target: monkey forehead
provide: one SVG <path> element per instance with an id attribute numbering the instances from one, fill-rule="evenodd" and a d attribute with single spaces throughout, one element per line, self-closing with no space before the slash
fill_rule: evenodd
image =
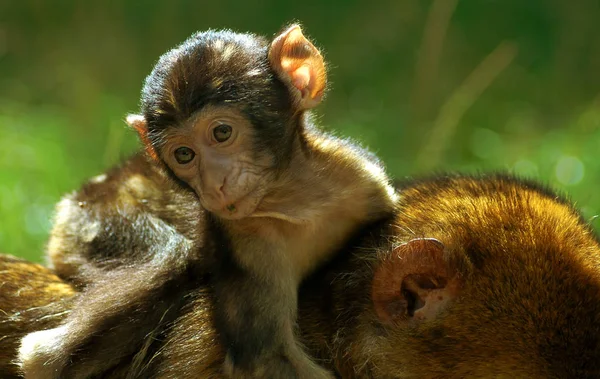
<path id="1" fill-rule="evenodd" d="M 151 129 L 160 129 L 188 119 L 196 112 L 207 104 L 219 104 L 234 103 L 243 108 L 266 110 L 284 107 L 287 99 L 283 86 L 279 83 L 269 65 L 267 57 L 268 44 L 264 38 L 251 34 L 240 34 L 228 30 L 218 31 L 210 31 L 195 33 L 180 45 L 169 51 L 161 57 L 151 73 L 146 79 L 142 93 L 142 110 Z"/>
<path id="2" fill-rule="evenodd" d="M 247 136 L 255 134 L 255 127 L 251 123 L 242 110 L 235 104 L 224 104 L 222 105 L 208 104 L 191 115 L 188 120 L 174 125 L 168 125 L 164 134 L 176 138 L 189 139 L 192 134 L 205 133 L 207 129 L 217 124 L 227 124 L 234 128 L 236 132 Z"/>

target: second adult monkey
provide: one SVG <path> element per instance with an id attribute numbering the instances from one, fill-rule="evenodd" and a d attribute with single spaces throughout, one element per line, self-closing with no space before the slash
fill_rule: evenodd
<path id="1" fill-rule="evenodd" d="M 213 254 L 217 328 L 227 351 L 225 373 L 234 378 L 328 378 L 332 375 L 313 362 L 296 342 L 297 289 L 302 279 L 330 258 L 357 233 L 393 215 L 396 197 L 381 166 L 373 156 L 347 141 L 339 140 L 316 129 L 306 112 L 320 102 L 326 87 L 325 65 L 321 54 L 303 35 L 299 26 L 291 26 L 269 43 L 258 36 L 223 31 L 199 33 L 163 56 L 147 79 L 142 93 L 142 114 L 129 116 L 128 123 L 138 131 L 150 161 L 135 158 L 123 167 L 89 184 L 61 204 L 49 251 L 55 267 L 68 276 L 74 275 L 91 284 L 63 327 L 26 336 L 21 349 L 24 372 L 31 377 L 87 377 L 96 374 L 76 366 L 100 361 L 94 349 L 107 343 L 101 336 L 116 336 L 115 328 L 127 327 L 113 321 L 120 308 L 114 309 L 112 322 L 104 321 L 105 313 L 98 305 L 106 292 L 122 291 L 123 312 L 146 310 L 148 324 L 138 315 L 135 333 L 154 330 L 154 320 L 171 311 L 165 288 L 178 290 L 182 298 L 197 272 L 184 266 L 180 261 L 194 258 L 189 246 L 203 249 L 203 255 Z M 101 277 L 114 275 L 112 271 L 95 270 L 108 258 L 143 268 L 137 273 L 131 269 L 112 283 Z M 132 250 L 139 251 L 141 245 L 154 253 L 137 262 Z M 99 343 L 83 345 L 80 340 L 65 336 L 95 336 Z M 191 217 L 201 217 L 201 221 L 186 220 L 179 208 L 188 204 Z M 193 192 L 208 213 L 198 209 L 188 197 Z M 139 300 L 144 293 L 156 293 L 156 311 L 151 299 Z M 133 229 L 126 217 L 132 214 L 142 221 Z M 176 183 L 162 182 L 163 172 Z M 86 256 L 71 255 L 83 250 Z M 197 233 L 194 227 L 211 233 Z"/>

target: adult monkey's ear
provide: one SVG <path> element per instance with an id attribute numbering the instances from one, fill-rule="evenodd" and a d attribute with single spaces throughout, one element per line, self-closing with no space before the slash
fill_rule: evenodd
<path id="1" fill-rule="evenodd" d="M 439 240 L 431 238 L 417 238 L 409 241 L 399 246 L 392 251 L 391 255 L 376 268 L 372 284 L 371 296 L 375 312 L 381 322 L 385 324 L 401 324 L 407 322 L 421 322 L 437 318 L 446 305 L 457 297 L 461 290 L 462 279 L 451 263 L 444 256 L 445 247 Z"/>
<path id="2" fill-rule="evenodd" d="M 128 125 L 134 129 L 137 133 L 141 141 L 148 156 L 152 159 L 158 161 L 158 157 L 154 148 L 152 145 L 148 135 L 148 129 L 147 122 L 144 117 L 144 116 L 136 114 L 131 114 L 126 117 L 126 121 Z"/>
<path id="3" fill-rule="evenodd" d="M 273 40 L 270 47 L 268 56 L 270 64 L 281 80 L 288 85 L 291 94 L 299 108 L 304 110 L 312 108 L 319 104 L 323 96 L 327 81 L 325 64 L 322 56 L 318 50 L 303 34 L 299 25 L 295 24 L 286 29 Z"/>

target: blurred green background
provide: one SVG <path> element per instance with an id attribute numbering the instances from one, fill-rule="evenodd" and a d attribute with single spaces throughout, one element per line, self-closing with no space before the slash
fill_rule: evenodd
<path id="1" fill-rule="evenodd" d="M 225 28 L 271 35 L 293 19 L 303 22 L 306 31 L 324 51 L 330 66 L 331 91 L 319 112 L 321 125 L 362 141 L 382 157 L 396 178 L 443 170 L 508 170 L 544 181 L 568 193 L 591 222 L 600 211 L 600 63 L 599 0 L 481 0 L 295 1 L 267 0 L 256 2 L 243 0 L 199 1 L 0 1 L 0 251 L 41 261 L 55 203 L 61 195 L 77 188 L 86 179 L 115 164 L 137 148 L 135 136 L 124 126 L 124 114 L 136 111 L 142 82 L 159 56 L 198 29 Z"/>

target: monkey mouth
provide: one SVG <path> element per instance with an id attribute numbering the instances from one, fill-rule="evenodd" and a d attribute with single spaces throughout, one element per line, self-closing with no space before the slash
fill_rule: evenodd
<path id="1" fill-rule="evenodd" d="M 263 197 L 257 187 L 235 200 L 227 203 L 227 204 L 212 212 L 223 219 L 236 220 L 252 216 L 252 215 L 258 207 Z"/>

